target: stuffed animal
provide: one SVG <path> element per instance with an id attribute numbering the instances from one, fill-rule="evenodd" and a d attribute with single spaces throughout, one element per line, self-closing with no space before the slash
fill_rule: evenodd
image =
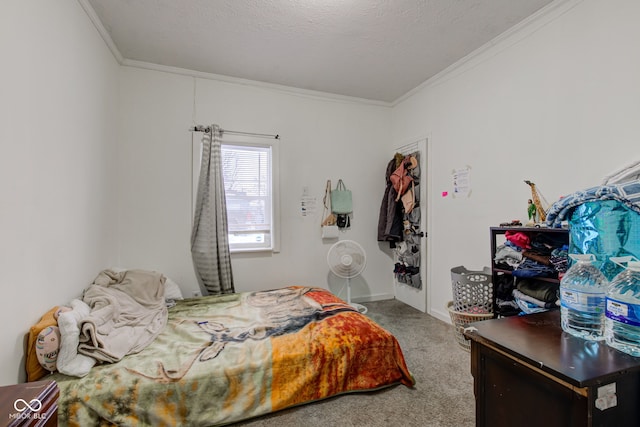
<path id="1" fill-rule="evenodd" d="M 39 333 L 35 345 L 37 358 L 42 367 L 49 372 L 54 372 L 57 370 L 56 363 L 61 340 L 58 326 L 48 326 Z"/>

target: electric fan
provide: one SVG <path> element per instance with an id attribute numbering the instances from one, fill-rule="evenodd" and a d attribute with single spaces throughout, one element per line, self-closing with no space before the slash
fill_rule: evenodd
<path id="1" fill-rule="evenodd" d="M 343 240 L 337 242 L 330 247 L 327 256 L 327 261 L 330 269 L 336 276 L 346 279 L 347 295 L 347 302 L 353 307 L 363 314 L 367 312 L 367 308 L 360 304 L 352 303 L 351 298 L 350 279 L 360 275 L 364 269 L 366 264 L 366 254 L 361 245 L 354 241 L 350 240 Z"/>

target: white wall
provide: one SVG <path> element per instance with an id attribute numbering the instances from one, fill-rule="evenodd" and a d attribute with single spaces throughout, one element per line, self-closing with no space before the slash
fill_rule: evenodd
<path id="1" fill-rule="evenodd" d="M 598 1 L 585 0 L 562 3 L 540 19 L 444 75 L 425 84 L 412 96 L 396 105 L 392 113 L 392 132 L 396 142 L 427 134 L 432 144 L 431 197 L 431 299 L 428 303 L 431 314 L 448 321 L 446 302 L 451 299 L 450 268 L 461 264 L 473 269 L 490 265 L 489 242 L 489 227 L 518 218 L 526 222 L 526 206 L 532 192 L 522 180 L 529 179 L 536 183 L 543 196 L 551 203 L 563 195 L 598 184 L 606 174 L 640 157 L 638 142 L 640 138 L 640 51 L 637 44 L 640 39 L 640 2 L 633 0 Z M 467 198 L 442 197 L 442 191 L 452 192 L 452 169 L 471 165 L 472 194 Z"/>
<path id="2" fill-rule="evenodd" d="M 0 7 L 0 50 L 4 56 L 0 72 L 0 193 L 3 197 L 0 213 L 0 280 L 3 302 L 0 314 L 0 330 L 0 385 L 10 384 L 24 379 L 22 360 L 24 336 L 44 312 L 77 296 L 93 279 L 100 269 L 116 260 L 116 192 L 112 177 L 116 168 L 115 134 L 117 97 L 117 64 L 77 1 L 39 1 L 5 0 Z"/>
<path id="3" fill-rule="evenodd" d="M 351 229 L 340 237 L 359 241 L 368 253 L 368 265 L 362 277 L 352 281 L 353 299 L 392 298 L 392 264 L 387 252 L 380 250 L 377 241 L 377 220 L 385 184 L 384 173 L 390 154 L 390 108 L 345 100 L 335 100 L 271 88 L 244 85 L 138 68 L 121 67 L 120 107 L 121 126 L 120 141 L 121 164 L 118 171 L 121 200 L 119 243 L 123 266 L 158 269 L 178 282 L 187 296 L 198 288 L 190 256 L 191 211 L 192 145 L 198 150 L 201 134 L 192 134 L 187 130 L 194 124 L 217 124 L 226 129 L 280 135 L 280 185 L 281 241 L 279 254 L 233 254 L 232 262 L 236 291 L 267 289 L 289 285 L 307 285 L 327 287 L 339 293 L 344 281 L 329 279 L 326 255 L 331 242 L 323 242 L 320 234 L 321 204 L 327 178 L 335 185 L 340 177 L 353 192 L 354 215 Z M 305 185 L 318 202 L 318 212 L 312 217 L 301 217 L 300 200 Z"/>

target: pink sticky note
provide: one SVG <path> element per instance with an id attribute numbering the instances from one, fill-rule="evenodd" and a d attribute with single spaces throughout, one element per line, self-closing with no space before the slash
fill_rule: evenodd
<path id="1" fill-rule="evenodd" d="M 447 191 L 443 191 L 442 193 L 442 197 L 446 197 L 448 196 L 448 192 Z"/>

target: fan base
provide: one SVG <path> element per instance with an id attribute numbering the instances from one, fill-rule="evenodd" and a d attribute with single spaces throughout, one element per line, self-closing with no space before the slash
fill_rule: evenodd
<path id="1" fill-rule="evenodd" d="M 350 303 L 351 306 L 356 309 L 359 313 L 364 314 L 366 314 L 368 310 L 368 308 L 363 305 L 355 303 Z"/>

